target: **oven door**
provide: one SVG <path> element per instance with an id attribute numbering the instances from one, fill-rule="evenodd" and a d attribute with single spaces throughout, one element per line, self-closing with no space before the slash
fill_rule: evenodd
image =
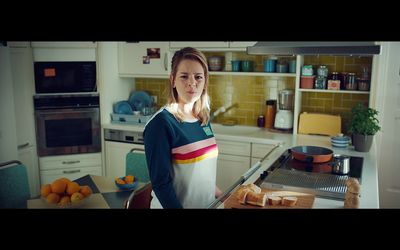
<path id="1" fill-rule="evenodd" d="M 75 108 L 73 109 L 54 109 L 36 110 L 35 112 L 37 133 L 38 155 L 40 156 L 59 155 L 70 154 L 101 152 L 100 127 L 99 108 Z"/>

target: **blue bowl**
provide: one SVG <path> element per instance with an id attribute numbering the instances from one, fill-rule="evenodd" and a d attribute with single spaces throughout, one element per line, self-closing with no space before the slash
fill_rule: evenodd
<path id="1" fill-rule="evenodd" d="M 138 182 L 139 183 L 137 178 L 135 176 L 133 183 L 121 184 L 120 184 L 115 181 L 116 186 L 120 189 L 123 190 L 133 190 L 138 186 Z M 124 179 L 125 176 L 121 177 L 119 178 L 121 179 L 125 180 Z"/>

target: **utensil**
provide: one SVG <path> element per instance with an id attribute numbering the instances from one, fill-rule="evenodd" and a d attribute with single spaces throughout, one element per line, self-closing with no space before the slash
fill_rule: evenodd
<path id="1" fill-rule="evenodd" d="M 294 158 L 300 161 L 307 162 L 318 163 L 327 162 L 331 160 L 332 159 L 333 151 L 327 148 L 320 147 L 314 146 L 297 146 L 292 148 L 291 147 L 292 156 L 293 154 Z"/>

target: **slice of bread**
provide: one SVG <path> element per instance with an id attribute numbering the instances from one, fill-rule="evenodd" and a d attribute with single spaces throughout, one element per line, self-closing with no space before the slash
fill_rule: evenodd
<path id="1" fill-rule="evenodd" d="M 246 203 L 253 205 L 259 206 L 261 207 L 265 206 L 267 198 L 266 194 L 264 193 L 256 193 L 252 191 L 249 191 L 247 194 L 246 199 Z"/>
<path id="2" fill-rule="evenodd" d="M 238 199 L 241 204 L 246 204 L 246 198 L 248 193 L 251 192 L 249 189 L 244 189 L 240 190 L 240 191 L 238 195 Z"/>
<path id="3" fill-rule="evenodd" d="M 280 205 L 282 200 L 282 198 L 278 196 L 269 195 L 268 197 L 267 195 L 268 203 L 268 204 L 273 206 L 276 205 Z"/>
<path id="4" fill-rule="evenodd" d="M 286 206 L 290 206 L 291 207 L 296 205 L 298 198 L 293 196 L 286 196 L 288 197 L 283 197 L 282 200 L 282 205 Z"/>

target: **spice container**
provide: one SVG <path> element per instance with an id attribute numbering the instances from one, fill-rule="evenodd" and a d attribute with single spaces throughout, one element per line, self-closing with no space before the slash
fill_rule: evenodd
<path id="1" fill-rule="evenodd" d="M 370 84 L 368 79 L 358 78 L 357 77 L 358 90 L 363 91 L 369 91 Z"/>
<path id="2" fill-rule="evenodd" d="M 266 108 L 265 118 L 266 116 L 265 124 L 265 128 L 273 128 L 274 126 L 276 110 L 276 100 L 267 100 L 266 103 L 267 107 Z"/>
<path id="3" fill-rule="evenodd" d="M 265 125 L 265 119 L 263 115 L 260 115 L 257 120 L 257 126 L 260 127 L 264 127 Z"/>

